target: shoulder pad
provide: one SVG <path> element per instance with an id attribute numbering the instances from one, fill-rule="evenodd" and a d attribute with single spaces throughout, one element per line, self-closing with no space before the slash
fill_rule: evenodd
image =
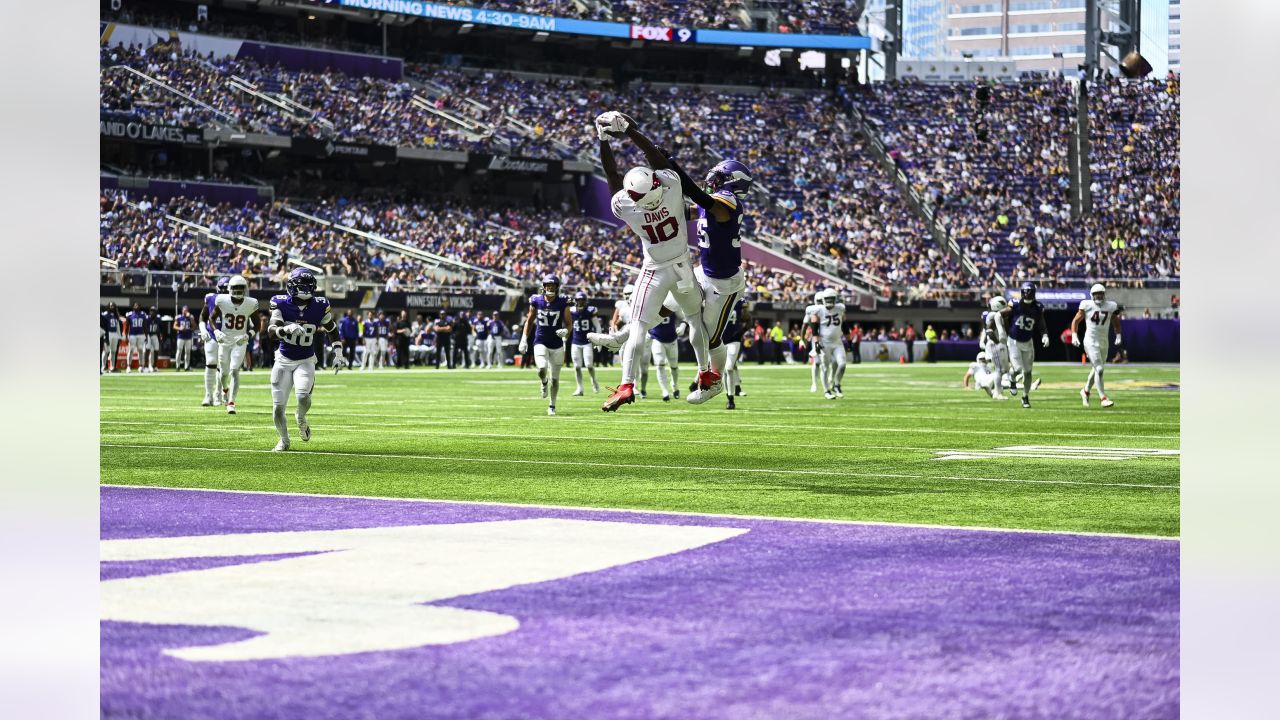
<path id="1" fill-rule="evenodd" d="M 736 210 L 739 206 L 739 200 L 735 194 L 727 189 L 721 189 L 712 194 L 713 198 L 722 202 L 723 203 Z"/>

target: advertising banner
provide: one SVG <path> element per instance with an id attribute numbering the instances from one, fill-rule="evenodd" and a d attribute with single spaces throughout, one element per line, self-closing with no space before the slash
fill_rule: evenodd
<path id="1" fill-rule="evenodd" d="M 203 132 L 199 127 L 169 125 L 143 121 L 108 117 L 100 117 L 100 137 L 141 142 L 170 143 L 198 145 L 203 143 Z"/>

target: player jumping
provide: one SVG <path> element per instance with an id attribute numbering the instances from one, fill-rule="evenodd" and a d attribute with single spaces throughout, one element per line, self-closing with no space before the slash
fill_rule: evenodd
<path id="1" fill-rule="evenodd" d="M 270 318 L 267 329 L 268 337 L 279 341 L 271 374 L 271 388 L 273 407 L 273 420 L 279 436 L 279 442 L 273 450 L 279 452 L 290 450 L 290 439 L 285 415 L 290 391 L 294 392 L 297 400 L 296 421 L 303 442 L 310 440 L 311 430 L 305 417 L 311 406 L 311 394 L 314 386 L 316 361 L 315 348 L 315 336 L 318 331 L 332 333 L 337 327 L 327 298 L 314 296 L 318 285 L 316 278 L 309 269 L 298 267 L 291 272 L 286 283 L 286 294 L 273 296 L 270 301 Z M 340 343 L 335 343 L 335 352 L 340 352 Z"/>
<path id="2" fill-rule="evenodd" d="M 548 274 L 542 280 L 543 293 L 532 296 L 518 348 L 522 355 L 528 351 L 531 333 L 533 337 L 534 359 L 541 385 L 541 397 L 549 399 L 547 415 L 556 416 L 555 408 L 559 386 L 559 375 L 565 359 L 564 339 L 568 338 L 571 321 L 567 299 L 560 295 L 561 280 L 555 274 Z"/>
<path id="3" fill-rule="evenodd" d="M 690 336 L 699 369 L 699 390 L 687 397 L 689 402 L 699 404 L 722 390 L 720 374 L 711 369 L 708 331 L 702 319 L 702 295 L 691 266 L 685 218 L 685 198 L 680 177 L 665 156 L 636 129 L 630 119 L 618 112 L 609 111 L 596 119 L 602 163 L 613 196 L 611 207 L 614 215 L 625 222 L 641 240 L 644 260 L 631 313 L 630 336 L 623 349 L 622 382 L 601 408 L 605 411 L 615 411 L 623 404 L 634 402 L 635 373 L 639 354 L 644 351 L 644 338 L 648 330 L 657 323 L 662 303 L 670 294 L 690 324 Z M 636 167 L 621 176 L 608 139 L 626 134 L 644 153 L 651 167 Z"/>
<path id="4" fill-rule="evenodd" d="M 1090 289 L 1091 299 L 1081 302 L 1071 325 L 1071 343 L 1077 347 L 1083 346 L 1077 332 L 1082 319 L 1086 324 L 1083 348 L 1091 366 L 1085 387 L 1081 389 L 1080 393 L 1084 406 L 1089 407 L 1090 392 L 1096 383 L 1103 409 L 1115 404 L 1106 394 L 1103 376 L 1109 348 L 1109 328 L 1115 323 L 1115 342 L 1118 347 L 1122 342 L 1119 322 L 1122 312 L 1115 301 L 1106 300 L 1106 288 L 1101 284 L 1094 284 Z"/>

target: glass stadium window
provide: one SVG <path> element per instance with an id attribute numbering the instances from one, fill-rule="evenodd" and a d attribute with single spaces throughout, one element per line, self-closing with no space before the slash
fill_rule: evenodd
<path id="1" fill-rule="evenodd" d="M 960 28 L 950 28 L 949 33 L 950 36 L 973 36 L 996 35 L 1000 34 L 1000 26 L 990 26 L 988 27 Z"/>
<path id="2" fill-rule="evenodd" d="M 958 5 L 953 7 L 952 14 L 972 14 L 983 13 L 1000 12 L 1002 6 L 998 3 L 988 3 L 979 5 Z"/>

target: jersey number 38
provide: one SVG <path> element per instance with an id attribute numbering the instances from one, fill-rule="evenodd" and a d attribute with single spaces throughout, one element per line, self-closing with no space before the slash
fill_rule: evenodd
<path id="1" fill-rule="evenodd" d="M 301 331 L 291 338 L 286 338 L 282 337 L 282 339 L 291 344 L 299 346 L 309 346 L 313 344 L 316 328 L 315 324 L 305 323 L 300 325 Z"/>

